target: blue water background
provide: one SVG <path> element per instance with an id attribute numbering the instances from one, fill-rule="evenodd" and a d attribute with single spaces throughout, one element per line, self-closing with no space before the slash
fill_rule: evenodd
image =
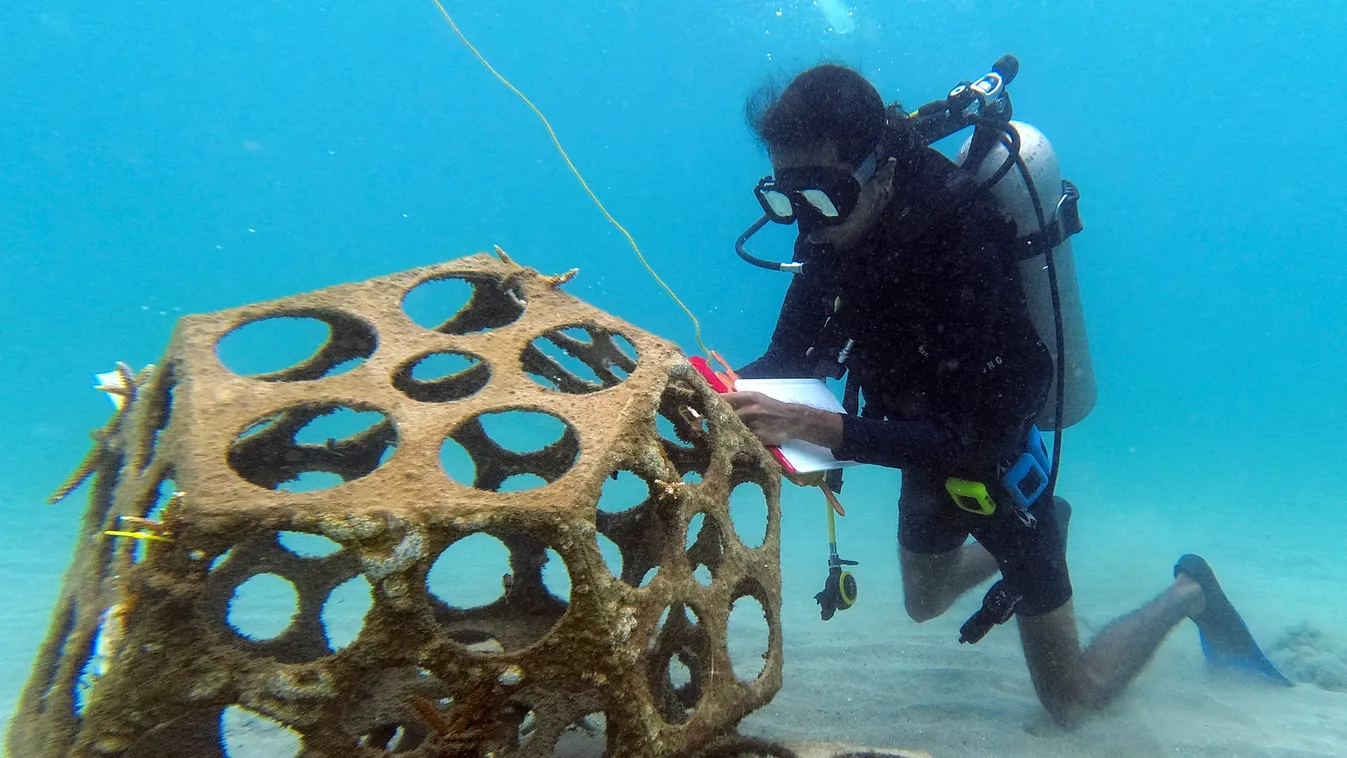
<path id="1" fill-rule="evenodd" d="M 1098 523 L 1108 524 L 1120 502 L 1158 535 L 1179 522 L 1209 521 L 1213 545 L 1235 556 L 1257 530 L 1315 542 L 1347 527 L 1346 256 L 1347 159 L 1340 145 L 1347 104 L 1336 89 L 1347 8 L 1336 2 L 858 2 L 856 32 L 838 35 L 809 1 L 550 2 L 499 0 L 448 4 L 457 21 L 488 58 L 545 112 L 587 180 L 703 324 L 705 340 L 739 364 L 764 348 L 787 279 L 740 264 L 732 240 L 759 212 L 749 190 L 770 167 L 743 124 L 743 100 L 758 83 L 828 59 L 857 66 L 888 95 L 914 107 L 981 73 L 1003 52 L 1017 53 L 1023 68 L 1012 88 L 1018 115 L 1045 131 L 1084 197 L 1077 260 L 1099 387 L 1098 409 L 1066 438 L 1063 491 Z M 585 196 L 532 113 L 459 45 L 429 0 L 379 2 L 106 3 L 10 0 L 0 32 L 0 338 L 7 375 L 0 403 L 0 491 L 5 549 L 33 556 L 0 594 L 8 608 L 31 611 L 51 604 L 76 533 L 84 492 L 55 508 L 41 503 L 86 452 L 89 432 L 108 418 L 108 400 L 90 389 L 92 372 L 156 361 L 179 314 L 219 309 L 424 265 L 500 245 L 519 261 L 549 273 L 580 267 L 569 292 L 695 351 L 692 328 Z M 880 494 L 847 525 L 878 535 L 858 544 L 891 558 L 892 498 Z M 816 567 L 819 524 L 788 515 L 786 552 Z M 788 254 L 788 237 L 775 232 L 758 243 L 759 252 Z M 42 614 L 5 633 L 40 634 Z M 860 480 L 891 486 L 891 472 L 871 472 Z M 6 677 L 0 699 L 13 698 L 20 681 Z M 1258 526 L 1220 541 L 1232 523 Z M 16 659 L 5 670 L 20 677 L 28 662 Z"/>

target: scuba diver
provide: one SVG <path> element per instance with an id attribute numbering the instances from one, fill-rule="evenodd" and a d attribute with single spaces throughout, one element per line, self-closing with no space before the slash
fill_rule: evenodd
<path id="1" fill-rule="evenodd" d="M 830 63 L 805 70 L 782 91 L 752 97 L 746 110 L 750 125 L 769 155 L 773 171 L 754 190 L 765 216 L 741 237 L 736 249 L 752 263 L 794 274 L 765 355 L 736 371 L 740 378 L 843 378 L 845 415 L 778 401 L 754 391 L 723 394 L 745 425 L 768 447 L 794 438 L 829 448 L 837 459 L 900 469 L 898 539 L 906 611 L 918 624 L 941 616 L 961 595 L 999 573 L 979 612 L 964 625 L 962 642 L 975 642 L 995 625 L 1017 617 L 1028 670 L 1042 706 L 1064 725 L 1111 702 L 1139 674 L 1171 631 L 1185 619 L 1196 621 L 1209 663 L 1247 667 L 1280 684 L 1290 684 L 1265 658 L 1203 558 L 1185 554 L 1175 566 L 1173 582 L 1158 597 L 1108 625 L 1083 649 L 1079 643 L 1065 548 L 1070 506 L 1054 493 L 1069 374 L 1064 370 L 1062 302 L 1055 279 L 1050 302 L 1057 312 L 1045 335 L 1036 323 L 1025 280 L 1075 230 L 1075 188 L 1068 183 L 1056 208 L 1035 190 L 1038 224 L 1024 223 L 991 189 L 1015 167 L 1032 187 L 1031 174 L 1003 90 L 1019 65 L 1008 56 L 976 87 L 961 86 L 937 106 L 908 114 L 897 104 L 886 107 L 877 89 L 857 71 Z M 798 226 L 792 262 L 773 265 L 746 253 L 742 243 L 768 221 Z M 935 140 L 974 123 L 970 157 L 957 164 L 929 145 Z M 1049 452 L 1035 421 L 1057 433 Z M 973 170 L 985 156 L 992 178 Z"/>

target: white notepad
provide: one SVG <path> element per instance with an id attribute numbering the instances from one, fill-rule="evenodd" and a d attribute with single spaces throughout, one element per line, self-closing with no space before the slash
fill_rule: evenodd
<path id="1" fill-rule="evenodd" d="M 846 413 L 840 402 L 821 379 L 738 379 L 734 385 L 734 390 L 758 392 L 779 401 L 804 405 L 836 413 Z M 838 461 L 829 449 L 801 440 L 788 440 L 780 446 L 781 453 L 798 473 L 804 474 L 837 469 L 858 464 L 852 461 Z"/>

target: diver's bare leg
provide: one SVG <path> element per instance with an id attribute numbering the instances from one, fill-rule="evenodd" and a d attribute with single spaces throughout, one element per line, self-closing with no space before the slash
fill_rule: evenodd
<path id="1" fill-rule="evenodd" d="M 971 542 L 955 550 L 937 554 L 922 554 L 900 548 L 900 560 L 906 609 L 910 617 L 919 623 L 933 619 L 941 615 L 964 593 L 997 573 L 998 567 L 994 558 L 979 544 Z"/>
<path id="2" fill-rule="evenodd" d="M 1073 604 L 1069 601 L 1057 610 L 1035 617 L 1017 616 L 1024 650 L 1032 681 L 1041 703 L 1054 718 L 1066 725 L 1074 724 L 1083 712 L 1102 708 L 1118 696 L 1146 665 L 1171 631 L 1186 618 L 1201 612 L 1203 603 L 1200 585 L 1181 574 L 1165 592 L 1141 608 L 1112 622 L 1082 651 L 1079 644 Z"/>

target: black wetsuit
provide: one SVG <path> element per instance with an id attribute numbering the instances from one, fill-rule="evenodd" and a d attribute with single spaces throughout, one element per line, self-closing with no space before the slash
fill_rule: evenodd
<path id="1" fill-rule="evenodd" d="M 842 445 L 833 452 L 838 458 L 903 469 L 898 541 L 909 551 L 932 554 L 957 549 L 970 534 L 993 553 L 1007 582 L 1022 596 L 1021 612 L 1031 615 L 1053 611 L 1072 596 L 1061 534 L 1049 492 L 1038 498 L 1026 519 L 999 487 L 1000 472 L 1024 451 L 1028 428 L 1045 403 L 1053 372 L 1052 358 L 1030 320 L 1015 258 L 1016 228 L 986 190 L 976 190 L 969 176 L 934 149 L 925 148 L 899 161 L 894 196 L 879 226 L 860 247 L 840 255 L 798 239 L 795 258 L 806 263 L 789 288 L 767 353 L 738 372 L 744 378 L 818 376 L 849 339 L 847 395 L 864 398 L 861 414 L 844 416 Z M 957 508 L 943 485 L 950 476 L 986 483 L 999 507 L 990 517 Z"/>

